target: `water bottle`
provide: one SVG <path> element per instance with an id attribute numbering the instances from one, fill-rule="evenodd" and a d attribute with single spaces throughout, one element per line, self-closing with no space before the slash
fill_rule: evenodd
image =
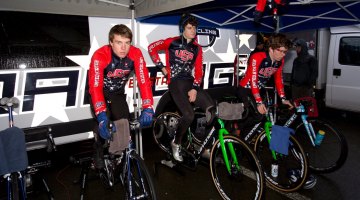
<path id="1" fill-rule="evenodd" d="M 316 135 L 315 141 L 315 145 L 319 146 L 323 140 L 324 136 L 325 136 L 325 132 L 323 130 L 319 130 L 317 134 Z"/>

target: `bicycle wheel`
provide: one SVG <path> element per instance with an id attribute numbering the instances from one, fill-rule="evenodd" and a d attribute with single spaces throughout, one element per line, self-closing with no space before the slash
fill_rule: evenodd
<path id="1" fill-rule="evenodd" d="M 260 199 L 264 197 L 265 185 L 265 181 L 261 165 L 254 152 L 245 142 L 233 136 L 224 136 L 225 148 L 230 166 L 230 171 L 226 169 L 225 161 L 219 140 L 216 141 L 212 147 L 210 159 L 210 168 L 213 182 L 220 195 L 224 199 Z M 230 152 L 229 145 L 232 145 L 236 155 L 237 162 L 231 157 Z"/>
<path id="2" fill-rule="evenodd" d="M 280 191 L 285 192 L 293 192 L 301 188 L 305 181 L 307 176 L 308 170 L 308 162 L 304 151 L 297 140 L 294 137 L 290 136 L 289 141 L 289 151 L 288 155 L 277 154 L 278 175 L 277 177 L 273 177 L 271 172 L 272 164 L 274 164 L 274 160 L 272 156 L 272 153 L 269 147 L 270 146 L 264 130 L 257 138 L 255 144 L 255 151 L 262 165 L 266 181 L 273 188 Z"/>
<path id="3" fill-rule="evenodd" d="M 180 117 L 178 114 L 171 112 L 165 112 L 157 117 L 153 125 L 153 136 L 156 142 L 162 150 L 169 154 L 173 154 L 172 153 L 170 145 L 170 142 L 174 139 L 178 125 Z"/>
<path id="4" fill-rule="evenodd" d="M 124 178 L 124 183 L 126 194 L 126 199 L 131 199 L 129 200 L 137 199 L 156 200 L 156 197 L 154 185 L 152 179 L 143 159 L 134 151 L 130 151 L 128 159 L 126 163 L 126 169 L 127 171 Z"/>
<path id="5" fill-rule="evenodd" d="M 329 123 L 319 119 L 312 119 L 308 122 L 312 124 L 312 125 L 316 134 L 319 130 L 323 130 L 325 132 L 325 136 L 320 146 L 313 146 L 311 141 L 306 131 L 305 127 L 303 123 L 297 126 L 296 131 L 296 137 L 304 149 L 308 157 L 310 169 L 317 173 L 329 173 L 335 171 L 343 166 L 347 158 L 348 152 L 348 146 L 345 138 L 343 134 L 336 129 Z"/>

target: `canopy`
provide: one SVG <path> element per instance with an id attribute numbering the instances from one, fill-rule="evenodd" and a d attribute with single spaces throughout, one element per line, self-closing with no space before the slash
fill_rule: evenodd
<path id="1" fill-rule="evenodd" d="M 256 5 L 256 0 L 215 0 L 213 1 L 188 7 L 184 9 L 180 9 L 162 14 L 153 16 L 146 18 L 137 18 L 137 20 L 146 23 L 157 23 L 177 24 L 181 13 L 188 12 L 195 16 L 199 19 L 201 26 L 235 29 L 240 31 L 259 32 L 290 32 L 311 29 L 316 29 L 328 27 L 342 26 L 356 24 L 360 24 L 360 1 L 356 0 L 287 0 L 287 5 L 281 7 L 279 11 L 279 19 L 277 24 L 274 24 L 273 17 L 269 9 L 265 10 L 264 14 L 259 24 L 254 23 L 253 19 L 253 15 Z"/>

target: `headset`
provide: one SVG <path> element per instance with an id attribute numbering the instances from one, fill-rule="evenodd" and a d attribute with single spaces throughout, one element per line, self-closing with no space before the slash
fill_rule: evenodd
<path id="1" fill-rule="evenodd" d="M 185 25 L 185 24 L 189 19 L 194 18 L 195 20 L 197 19 L 193 16 L 189 14 L 183 14 L 181 17 L 180 21 L 179 22 L 179 28 L 180 34 L 182 34 L 184 30 L 183 29 Z"/>

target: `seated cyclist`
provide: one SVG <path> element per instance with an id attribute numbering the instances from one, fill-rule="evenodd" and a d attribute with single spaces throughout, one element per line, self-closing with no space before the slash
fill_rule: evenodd
<path id="1" fill-rule="evenodd" d="M 264 114 L 266 114 L 267 110 L 262 98 L 260 90 L 265 87 L 270 78 L 274 76 L 275 87 L 281 99 L 282 104 L 288 105 L 291 110 L 293 106 L 285 97 L 284 86 L 283 84 L 282 71 L 284 63 L 284 58 L 288 50 L 293 44 L 282 34 L 274 34 L 269 39 L 269 48 L 267 52 L 260 52 L 254 53 L 251 57 L 244 77 L 240 80 L 239 85 L 238 93 L 243 100 L 245 105 L 249 107 L 251 112 L 245 121 L 239 124 L 240 131 L 248 127 L 253 128 L 251 127 L 261 121 Z M 310 175 L 304 185 L 304 189 L 309 189 L 315 186 L 316 182 L 316 178 L 312 175 Z M 257 105 L 254 111 L 252 108 L 249 104 Z M 248 101 L 248 97 L 250 97 L 250 102 Z"/>
<path id="2" fill-rule="evenodd" d="M 246 106 L 249 106 L 248 96 L 252 102 L 254 106 L 256 105 L 254 110 L 250 107 L 250 113 L 248 117 L 244 122 L 239 124 L 240 131 L 247 127 L 251 127 L 262 120 L 263 115 L 267 113 L 267 109 L 263 101 L 261 93 L 261 89 L 264 88 L 272 76 L 274 76 L 275 86 L 280 97 L 282 103 L 287 105 L 291 108 L 293 107 L 291 103 L 286 99 L 285 95 L 282 75 L 282 71 L 284 64 L 284 58 L 288 50 L 291 46 L 291 42 L 283 34 L 274 34 L 269 39 L 269 46 L 268 51 L 264 52 L 257 52 L 251 55 L 249 59 L 247 69 L 243 78 L 239 82 L 238 94 L 243 100 Z"/>
<path id="3" fill-rule="evenodd" d="M 137 48 L 131 45 L 132 39 L 132 31 L 126 26 L 121 24 L 113 26 L 109 32 L 109 44 L 98 49 L 92 56 L 89 71 L 89 92 L 91 96 L 91 102 L 93 110 L 98 122 L 98 129 L 99 135 L 95 133 L 95 143 L 96 147 L 95 164 L 97 168 L 103 168 L 104 164 L 102 154 L 102 142 L 111 138 L 110 145 L 108 150 L 110 154 L 120 156 L 125 148 L 128 147 L 130 134 L 129 121 L 129 108 L 126 99 L 125 86 L 132 72 L 135 71 L 142 100 L 142 112 L 140 118 L 140 125 L 143 127 L 151 125 L 154 112 L 152 107 L 153 103 L 153 99 L 150 80 L 149 80 L 147 67 L 141 51 Z M 112 135 L 109 130 L 109 123 L 110 119 L 113 123 L 115 131 Z"/>
<path id="4" fill-rule="evenodd" d="M 183 158 L 180 152 L 182 139 L 188 128 L 191 124 L 194 118 L 194 113 L 192 104 L 194 104 L 207 112 L 207 124 L 211 123 L 213 115 L 211 114 L 214 103 L 210 96 L 201 88 L 201 83 L 203 76 L 203 62 L 202 48 L 196 41 L 196 31 L 198 24 L 197 19 L 193 16 L 184 13 L 181 18 L 179 24 L 180 32 L 180 36 L 165 39 L 154 42 L 148 46 L 148 50 L 151 57 L 156 66 L 161 69 L 163 73 L 167 76 L 169 92 L 181 115 L 177 132 L 174 141 L 171 142 L 172 151 L 174 159 L 182 163 Z M 166 57 L 166 68 L 162 63 L 159 56 L 159 51 L 165 51 Z M 191 74 L 194 69 L 194 76 Z"/>

